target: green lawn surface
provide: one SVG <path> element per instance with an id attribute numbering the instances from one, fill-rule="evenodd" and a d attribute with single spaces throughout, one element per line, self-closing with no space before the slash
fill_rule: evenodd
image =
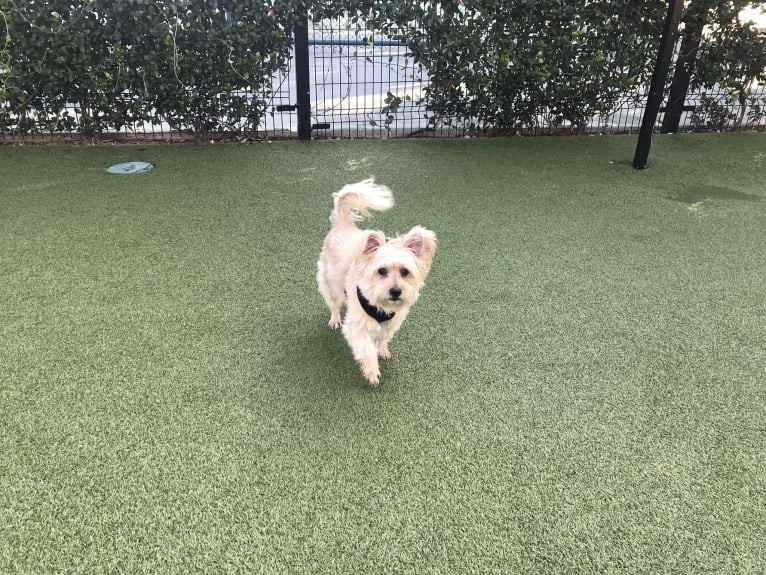
<path id="1" fill-rule="evenodd" d="M 646 171 L 631 168 L 635 136 L 441 140 L 284 142 L 201 146 L 0 146 L 0 573 L 178 573 L 432 574 L 703 573 L 764 574 L 766 561 L 766 134 L 656 135 Z M 394 235 L 421 224 L 438 233 L 439 247 L 426 287 L 391 347 L 379 390 L 367 387 L 341 334 L 327 329 L 329 314 L 315 286 L 316 261 L 328 223 L 334 190 L 372 175 L 393 189 L 397 206 L 364 224 Z M 149 161 L 155 170 L 139 175 L 108 175 L 111 163 Z"/>

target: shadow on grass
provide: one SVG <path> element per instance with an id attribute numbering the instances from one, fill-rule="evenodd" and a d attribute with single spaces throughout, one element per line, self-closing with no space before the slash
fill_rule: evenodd
<path id="1" fill-rule="evenodd" d="M 666 196 L 667 199 L 673 200 L 690 205 L 709 200 L 758 201 L 763 199 L 759 196 L 742 192 L 729 188 L 711 185 L 699 185 L 693 184 L 683 186 L 679 188 L 674 192 Z"/>

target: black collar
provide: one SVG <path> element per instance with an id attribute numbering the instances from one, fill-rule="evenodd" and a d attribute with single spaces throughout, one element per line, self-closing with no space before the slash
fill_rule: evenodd
<path id="1" fill-rule="evenodd" d="M 357 285 L 357 296 L 360 304 L 365 312 L 379 323 L 382 323 L 393 318 L 396 312 L 386 312 L 377 307 L 370 304 L 366 297 L 362 294 L 361 290 Z"/>

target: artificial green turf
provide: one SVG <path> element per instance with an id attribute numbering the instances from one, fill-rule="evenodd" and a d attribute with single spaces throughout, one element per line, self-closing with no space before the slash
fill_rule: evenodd
<path id="1" fill-rule="evenodd" d="M 0 573 L 43 573 L 763 573 L 766 568 L 766 301 L 766 134 L 656 136 L 646 171 L 631 169 L 635 137 L 414 141 L 289 142 L 215 146 L 0 147 Z M 326 329 L 328 313 L 314 285 L 315 263 L 328 222 L 332 191 L 371 174 L 392 187 L 398 206 L 370 222 L 393 235 L 419 223 L 437 231 L 440 245 L 428 285 L 392 346 L 379 391 L 366 387 L 340 334 Z M 155 171 L 130 177 L 106 174 L 107 165 L 130 160 L 152 161 Z"/>

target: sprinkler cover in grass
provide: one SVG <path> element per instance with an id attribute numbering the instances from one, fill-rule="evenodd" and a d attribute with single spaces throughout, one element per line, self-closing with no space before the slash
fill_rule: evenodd
<path id="1" fill-rule="evenodd" d="M 113 165 L 107 168 L 107 172 L 114 174 L 135 174 L 147 172 L 153 169 L 154 165 L 144 162 L 127 162 Z"/>

